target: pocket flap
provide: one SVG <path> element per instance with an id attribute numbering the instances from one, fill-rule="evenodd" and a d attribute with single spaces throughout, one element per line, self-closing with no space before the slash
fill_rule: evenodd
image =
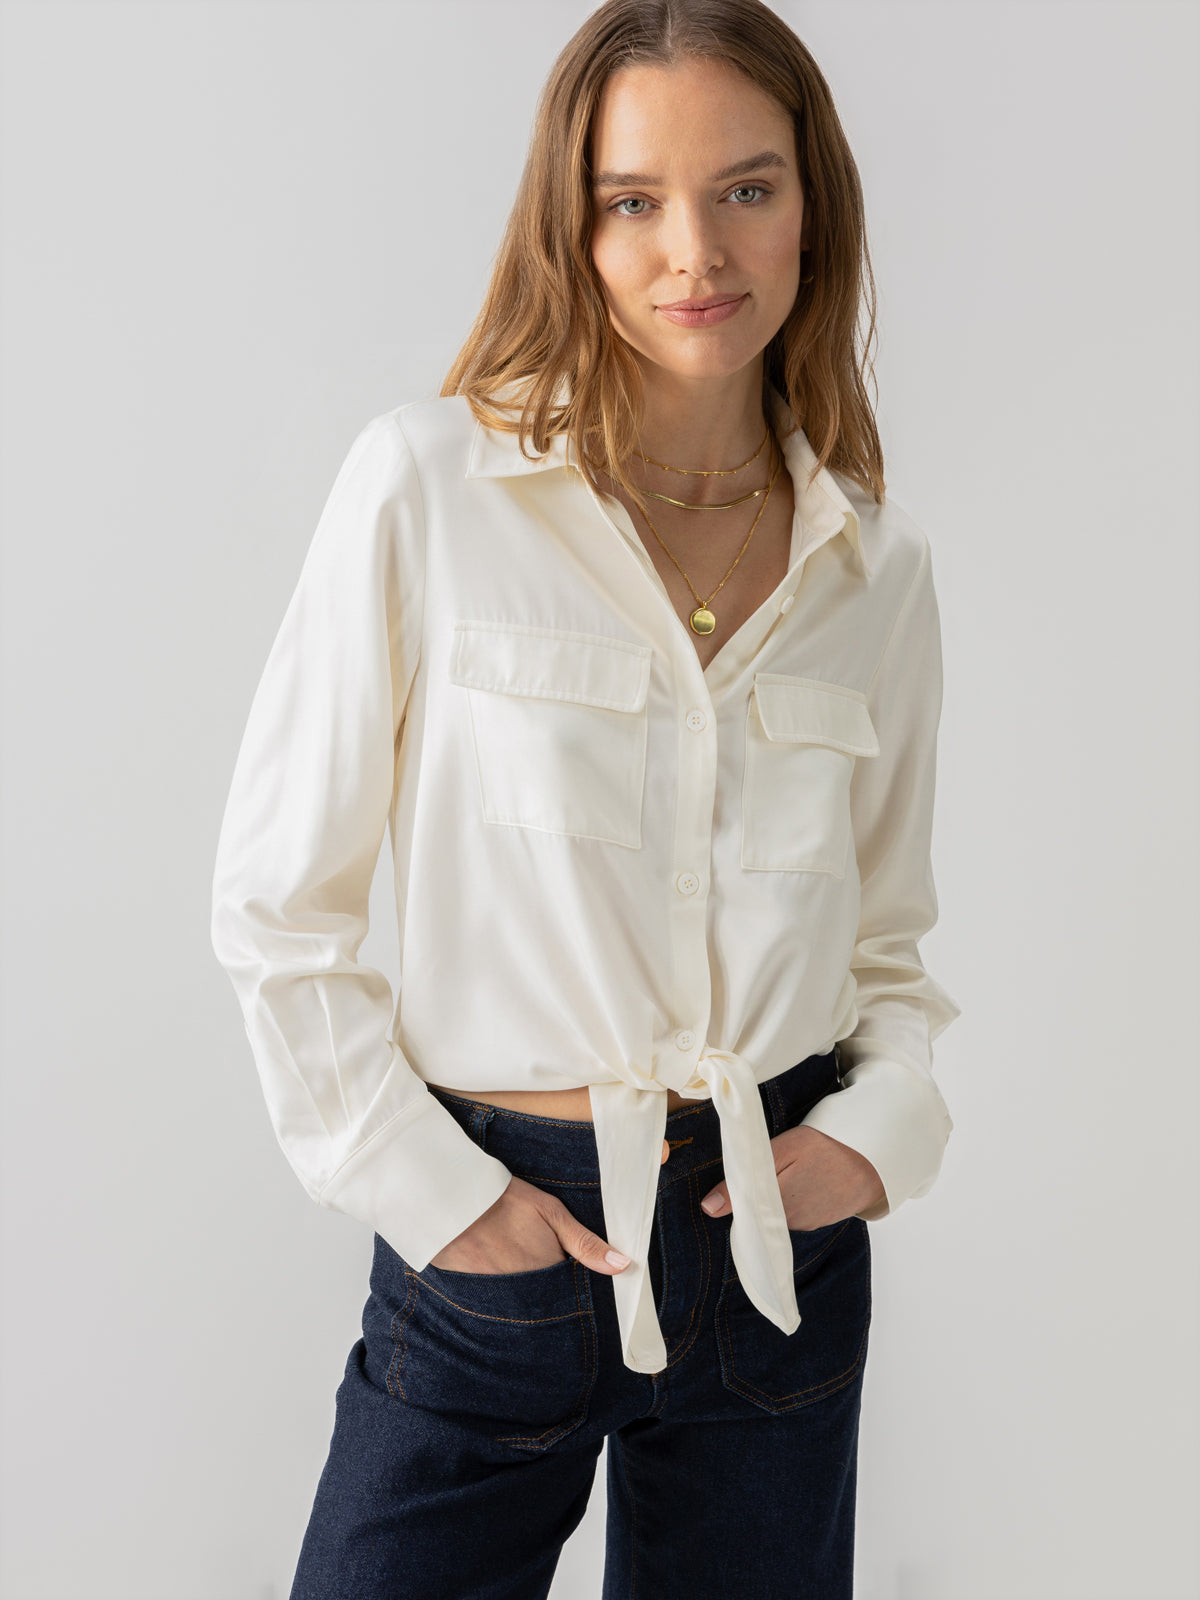
<path id="1" fill-rule="evenodd" d="M 451 654 L 450 676 L 453 683 L 500 693 L 578 702 L 628 712 L 642 710 L 647 698 L 652 652 L 651 646 L 606 637 L 513 624 L 457 622 Z"/>
<path id="2" fill-rule="evenodd" d="M 760 673 L 755 676 L 754 692 L 760 718 L 767 738 L 773 741 L 820 743 L 859 757 L 879 754 L 878 739 L 863 694 L 842 686 L 777 674 Z"/>

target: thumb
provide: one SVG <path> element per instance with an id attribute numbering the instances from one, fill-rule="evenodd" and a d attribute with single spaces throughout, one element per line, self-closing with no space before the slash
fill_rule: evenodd
<path id="1" fill-rule="evenodd" d="M 598 1235 L 583 1226 L 564 1205 L 554 1210 L 548 1219 L 555 1232 L 564 1251 L 591 1269 L 613 1277 L 630 1264 L 630 1258 L 615 1249 Z"/>

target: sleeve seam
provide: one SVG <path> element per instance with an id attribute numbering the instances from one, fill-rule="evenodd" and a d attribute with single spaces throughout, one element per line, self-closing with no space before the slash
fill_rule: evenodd
<path id="1" fill-rule="evenodd" d="M 414 661 L 412 679 L 416 677 L 420 667 L 423 653 L 426 604 L 429 572 L 428 549 L 428 528 L 425 498 L 421 479 L 420 468 L 410 442 L 397 415 L 393 412 L 388 414 L 401 441 L 403 449 L 411 465 L 418 492 L 422 529 L 422 565 L 420 618 L 417 630 L 417 653 Z"/>

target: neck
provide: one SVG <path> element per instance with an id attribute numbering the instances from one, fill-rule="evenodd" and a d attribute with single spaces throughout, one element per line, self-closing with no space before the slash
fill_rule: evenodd
<path id="1" fill-rule="evenodd" d="M 691 379 L 657 368 L 643 367 L 644 415 L 636 448 L 656 462 L 693 471 L 736 468 L 752 456 L 762 442 L 767 423 L 763 408 L 761 363 L 753 363 L 746 369 L 725 379 Z M 678 472 L 667 472 L 634 454 L 627 469 L 636 484 L 697 503 L 722 502 L 765 482 L 771 465 L 770 441 L 748 467 L 730 477 L 687 477 Z"/>

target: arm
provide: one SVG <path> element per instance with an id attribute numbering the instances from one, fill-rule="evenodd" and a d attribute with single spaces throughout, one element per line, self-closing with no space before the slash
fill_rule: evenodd
<path id="1" fill-rule="evenodd" d="M 802 1121 L 866 1156 L 884 1184 L 886 1200 L 858 1215 L 871 1222 L 893 1213 L 905 1200 L 926 1194 L 935 1183 L 953 1122 L 931 1074 L 931 1042 L 962 1012 L 954 1000 L 923 968 L 917 941 L 936 923 L 938 911 L 930 854 L 935 785 L 936 746 L 942 699 L 940 623 L 927 540 L 867 693 L 880 747 L 878 756 L 857 762 L 850 789 L 853 833 L 861 881 L 860 922 L 850 967 L 857 981 L 857 1023 L 852 1033 L 837 1044 L 844 1089 L 821 1100 Z"/>
<path id="2" fill-rule="evenodd" d="M 221 826 L 213 885 L 211 935 L 216 956 L 233 983 L 278 1142 L 311 1199 L 370 1224 L 416 1270 L 496 1202 L 511 1180 L 509 1169 L 477 1146 L 427 1088 L 389 1037 L 394 1005 L 386 977 L 355 959 L 368 927 L 369 892 L 389 813 L 405 707 L 419 658 L 425 569 L 424 518 L 416 466 L 397 418 L 387 414 L 370 421 L 354 441 L 333 484 L 251 705 Z"/>

